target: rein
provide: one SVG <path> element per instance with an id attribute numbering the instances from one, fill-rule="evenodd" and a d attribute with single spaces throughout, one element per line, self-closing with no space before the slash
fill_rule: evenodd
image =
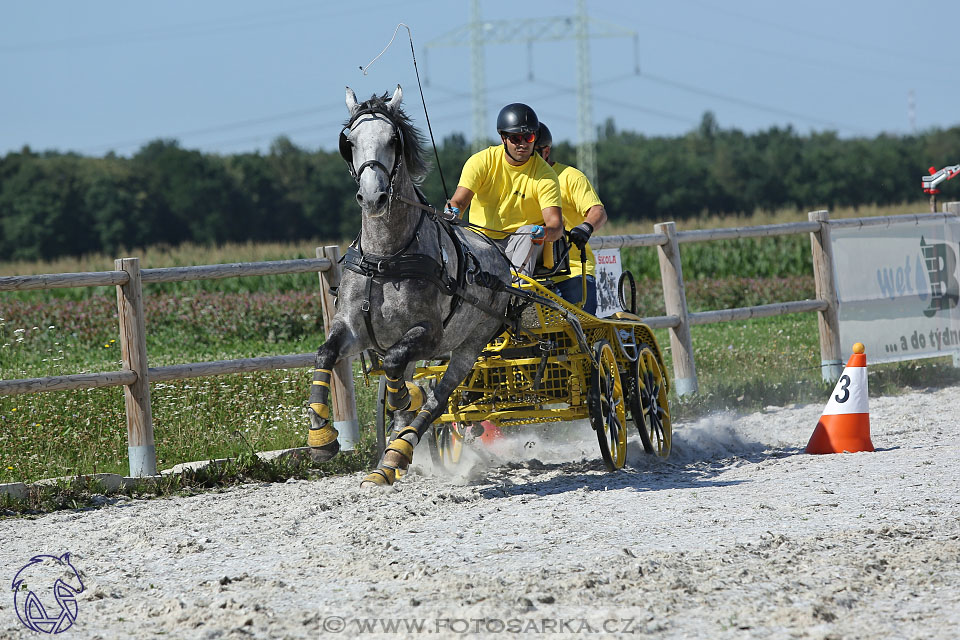
<path id="1" fill-rule="evenodd" d="M 439 210 L 433 206 L 414 201 L 399 195 L 394 195 L 393 199 L 405 204 L 419 208 L 428 213 L 453 225 L 468 228 L 493 232 L 503 234 L 504 237 L 514 235 L 533 235 L 533 232 L 510 232 L 499 229 L 485 227 L 468 221 L 464 221 L 454 214 Z"/>

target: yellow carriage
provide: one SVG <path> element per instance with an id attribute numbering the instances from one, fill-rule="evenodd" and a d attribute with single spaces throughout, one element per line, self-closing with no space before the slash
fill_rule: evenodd
<path id="1" fill-rule="evenodd" d="M 451 469 L 458 464 L 465 444 L 476 441 L 486 428 L 509 430 L 516 426 L 588 419 L 597 436 L 602 457 L 609 471 L 620 469 L 625 464 L 629 419 L 634 422 L 646 453 L 666 457 L 670 454 L 672 433 L 668 400 L 669 382 L 660 349 L 650 328 L 635 313 L 623 312 L 601 319 L 566 301 L 543 285 L 549 284 L 517 274 L 518 283 L 512 287 L 517 324 L 490 342 L 462 384 L 450 396 L 446 410 L 432 425 L 432 432 L 426 435 L 434 462 Z M 390 417 L 386 409 L 386 383 L 377 361 L 366 373 L 380 376 L 376 427 L 380 454 L 391 436 Z M 419 363 L 412 380 L 426 390 L 434 386 L 447 368 L 443 361 Z"/>

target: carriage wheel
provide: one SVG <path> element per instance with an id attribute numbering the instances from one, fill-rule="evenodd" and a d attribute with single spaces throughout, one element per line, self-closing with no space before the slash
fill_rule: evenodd
<path id="1" fill-rule="evenodd" d="M 672 446 L 672 427 L 667 398 L 666 383 L 663 373 L 650 346 L 643 344 L 634 367 L 633 382 L 630 397 L 631 414 L 640 436 L 645 452 L 666 458 L 670 453 Z"/>
<path id="2" fill-rule="evenodd" d="M 431 457 L 435 465 L 449 472 L 455 471 L 461 460 L 464 448 L 464 436 L 457 423 L 438 423 L 433 424 L 428 438 Z"/>
<path id="3" fill-rule="evenodd" d="M 602 456 L 608 470 L 612 471 L 622 468 L 626 459 L 627 437 L 625 422 L 625 406 L 621 379 L 613 349 L 606 340 L 601 340 L 594 347 L 596 366 L 593 371 L 590 397 L 588 401 L 592 427 L 596 430 Z"/>

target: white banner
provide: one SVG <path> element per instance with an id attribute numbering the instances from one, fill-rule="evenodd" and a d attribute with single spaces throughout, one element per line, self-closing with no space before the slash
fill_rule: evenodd
<path id="1" fill-rule="evenodd" d="M 619 249 L 604 249 L 594 252 L 596 260 L 597 308 L 595 315 L 602 318 L 623 310 L 619 300 L 618 289 L 619 280 L 622 273 L 622 263 Z"/>
<path id="2" fill-rule="evenodd" d="M 960 294 L 960 274 L 957 257 L 960 252 L 960 223 L 934 223 L 920 224 L 905 222 L 884 227 L 836 228 L 831 231 L 836 284 L 839 301 L 840 339 L 844 354 L 857 341 L 865 343 L 868 362 L 888 362 L 954 354 L 960 351 L 960 312 L 957 305 Z"/>

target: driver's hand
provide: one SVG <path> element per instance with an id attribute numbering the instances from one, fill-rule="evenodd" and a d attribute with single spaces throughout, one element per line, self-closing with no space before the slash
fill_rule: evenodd
<path id="1" fill-rule="evenodd" d="M 544 227 L 540 225 L 534 225 L 531 230 L 531 238 L 533 243 L 537 245 L 542 245 L 545 240 L 545 236 L 546 232 Z"/>
<path id="2" fill-rule="evenodd" d="M 592 225 L 588 222 L 584 222 L 570 230 L 569 234 L 571 242 L 582 252 L 584 252 L 587 243 L 594 230 Z"/>

